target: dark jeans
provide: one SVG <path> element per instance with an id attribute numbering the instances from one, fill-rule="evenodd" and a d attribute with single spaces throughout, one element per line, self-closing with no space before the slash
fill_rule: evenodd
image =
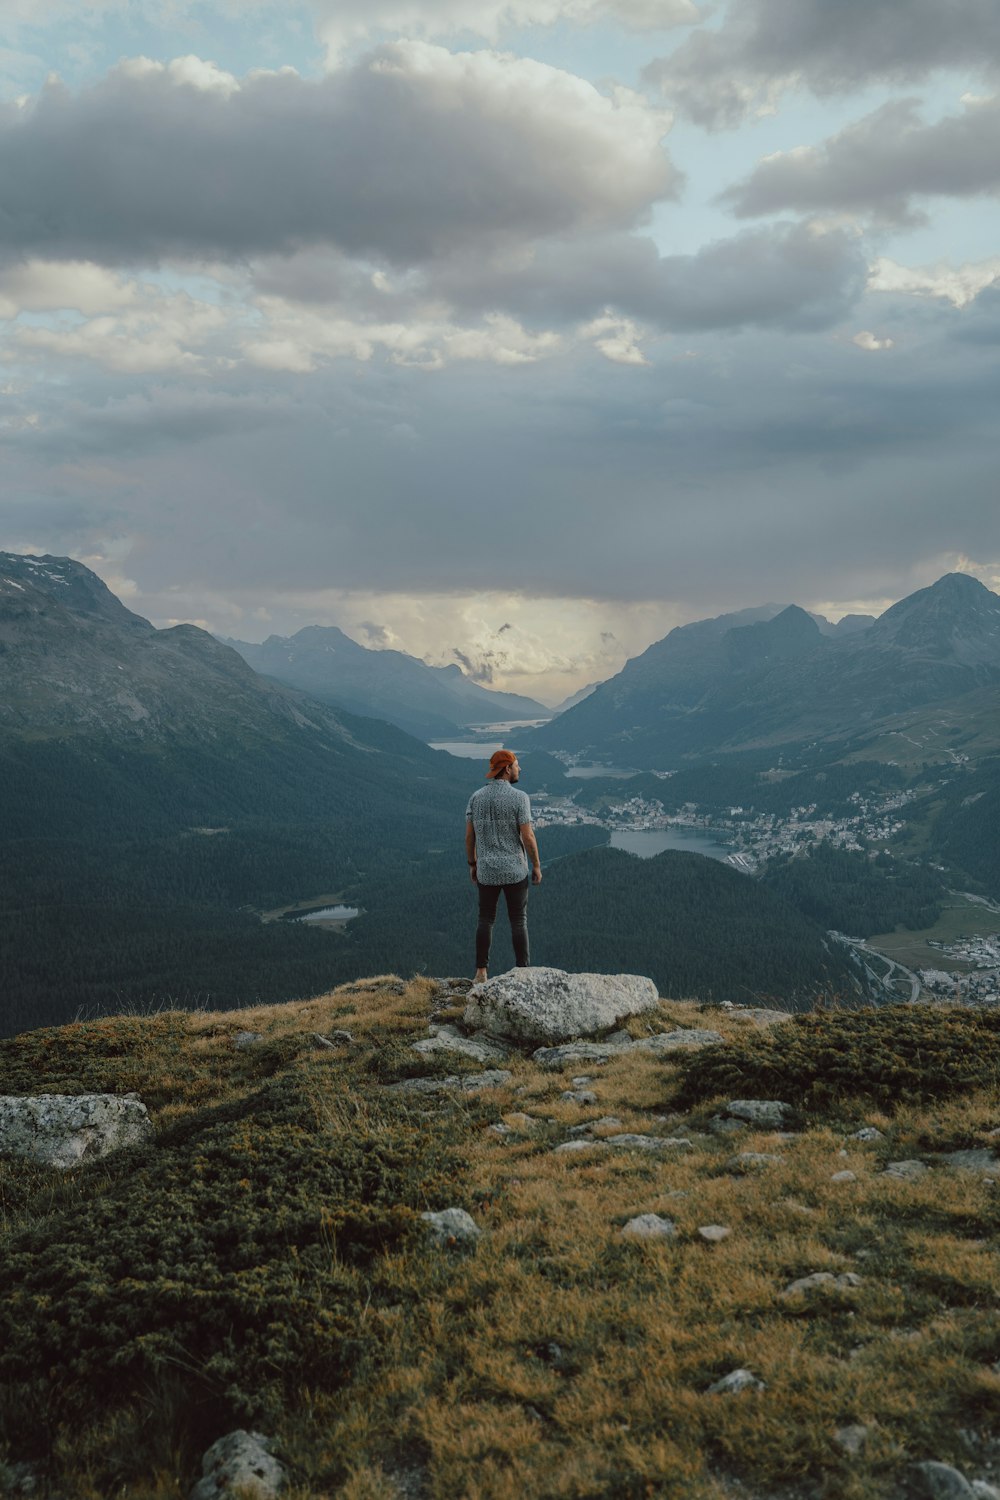
<path id="1" fill-rule="evenodd" d="M 479 917 L 476 935 L 476 968 L 483 969 L 487 968 L 493 929 L 501 890 L 504 894 L 510 923 L 516 967 L 530 966 L 527 922 L 527 906 L 529 878 L 525 878 L 516 884 L 496 885 L 478 884 L 479 900 Z"/>

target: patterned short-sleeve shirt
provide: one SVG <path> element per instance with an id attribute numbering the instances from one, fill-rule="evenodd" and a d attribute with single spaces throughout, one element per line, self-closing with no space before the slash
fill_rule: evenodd
<path id="1" fill-rule="evenodd" d="M 520 826 L 531 822 L 530 800 L 527 795 L 505 780 L 492 780 L 472 794 L 467 809 L 467 821 L 473 824 L 476 839 L 477 881 L 486 885 L 502 885 L 518 883 L 528 876 L 529 865 L 520 837 Z"/>

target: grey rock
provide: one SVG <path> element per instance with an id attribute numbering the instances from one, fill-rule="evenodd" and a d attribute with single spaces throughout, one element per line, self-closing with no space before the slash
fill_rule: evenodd
<path id="1" fill-rule="evenodd" d="M 831 1175 L 831 1182 L 845 1183 L 857 1181 L 857 1176 L 852 1170 L 843 1170 Z"/>
<path id="2" fill-rule="evenodd" d="M 732 1117 L 762 1128 L 780 1129 L 791 1110 L 791 1106 L 781 1101 L 752 1099 L 730 1100 L 726 1107 L 727 1114 Z"/>
<path id="3" fill-rule="evenodd" d="M 713 1116 L 708 1127 L 711 1133 L 717 1135 L 735 1134 L 748 1128 L 744 1121 L 720 1116 Z"/>
<path id="4" fill-rule="evenodd" d="M 723 1043 L 724 1039 L 717 1031 L 694 1028 L 688 1028 L 659 1033 L 647 1038 L 641 1038 L 632 1043 L 632 1050 L 650 1052 L 656 1055 L 664 1055 L 681 1050 L 696 1050 L 706 1047 Z"/>
<path id="5" fill-rule="evenodd" d="M 862 1141 L 871 1142 L 885 1139 L 884 1134 L 875 1127 L 871 1126 L 865 1126 L 854 1132 L 851 1138 Z"/>
<path id="6" fill-rule="evenodd" d="M 338 1029 L 327 1034 L 313 1033 L 313 1038 L 318 1048 L 337 1049 L 346 1045 L 354 1045 L 354 1038 L 348 1031 Z"/>
<path id="7" fill-rule="evenodd" d="M 679 1150 L 692 1149 L 691 1141 L 683 1138 L 659 1137 L 634 1133 L 623 1133 L 607 1138 L 608 1145 L 616 1149 L 652 1152 L 667 1152 Z"/>
<path id="8" fill-rule="evenodd" d="M 858 1456 L 865 1448 L 870 1432 L 867 1426 L 860 1424 L 852 1424 L 837 1429 L 834 1434 L 834 1441 L 843 1452 L 850 1456 Z"/>
<path id="9" fill-rule="evenodd" d="M 986 1481 L 980 1480 L 972 1480 L 971 1485 L 972 1491 L 978 1500 L 1000 1500 L 1000 1489 Z"/>
<path id="10" fill-rule="evenodd" d="M 569 1128 L 570 1135 L 592 1134 L 599 1129 L 621 1129 L 621 1120 L 613 1116 L 606 1116 L 595 1120 L 582 1123 Z"/>
<path id="11" fill-rule="evenodd" d="M 502 1137 L 506 1137 L 516 1134 L 515 1130 L 509 1125 L 502 1121 L 494 1123 L 487 1127 L 489 1131 Z"/>
<path id="12" fill-rule="evenodd" d="M 630 1033 L 624 1029 L 620 1029 L 609 1034 L 603 1038 L 605 1044 L 616 1048 L 621 1047 L 627 1048 L 633 1046 L 633 1039 Z"/>
<path id="13" fill-rule="evenodd" d="M 482 1232 L 473 1219 L 464 1209 L 452 1207 L 438 1212 L 424 1212 L 420 1216 L 427 1226 L 428 1237 L 434 1245 L 443 1248 L 473 1248 L 481 1236 Z"/>
<path id="14" fill-rule="evenodd" d="M 607 1141 L 588 1138 L 578 1138 L 560 1144 L 554 1148 L 553 1154 L 576 1154 L 581 1152 L 597 1150 L 607 1150 Z"/>
<path id="15" fill-rule="evenodd" d="M 888 1163 L 883 1175 L 899 1180 L 908 1181 L 914 1181 L 920 1179 L 930 1170 L 924 1162 L 914 1159 L 908 1159 Z"/>
<path id="16" fill-rule="evenodd" d="M 949 1465 L 934 1461 L 927 1461 L 910 1465 L 908 1471 L 912 1492 L 923 1500 L 970 1500 L 975 1495 L 975 1491 L 958 1470 Z"/>
<path id="17" fill-rule="evenodd" d="M 990 1148 L 957 1150 L 941 1154 L 940 1159 L 943 1164 L 951 1168 L 976 1172 L 993 1171 L 1000 1165 L 1000 1160 Z"/>
<path id="18" fill-rule="evenodd" d="M 735 1394 L 750 1389 L 762 1390 L 766 1388 L 764 1383 L 749 1370 L 741 1367 L 723 1377 L 708 1388 L 708 1394 Z"/>
<path id="19" fill-rule="evenodd" d="M 781 1297 L 790 1298 L 808 1294 L 814 1290 L 823 1287 L 836 1288 L 842 1290 L 854 1289 L 861 1284 L 861 1278 L 857 1273 L 849 1272 L 838 1275 L 828 1272 L 815 1272 L 791 1282 L 781 1293 Z"/>
<path id="20" fill-rule="evenodd" d="M 728 1014 L 734 1019 L 747 1020 L 760 1029 L 767 1029 L 772 1026 L 789 1020 L 791 1016 L 789 1012 L 759 1007 L 744 1007 L 733 1005 Z"/>
<path id="21" fill-rule="evenodd" d="M 233 1038 L 234 1046 L 238 1049 L 244 1049 L 254 1046 L 263 1040 L 263 1034 L 252 1031 L 243 1030 L 236 1033 Z"/>
<path id="22" fill-rule="evenodd" d="M 596 1105 L 598 1101 L 597 1096 L 594 1092 L 585 1089 L 565 1090 L 560 1096 L 561 1100 L 576 1103 L 583 1106 Z"/>
<path id="23" fill-rule="evenodd" d="M 456 1053 L 482 1063 L 504 1062 L 509 1055 L 509 1050 L 485 1038 L 466 1037 L 452 1025 L 437 1025 L 430 1028 L 431 1035 L 413 1044 L 412 1050 L 422 1055 L 432 1055 L 444 1053 Z"/>
<path id="24" fill-rule="evenodd" d="M 676 1226 L 674 1222 L 653 1213 L 648 1213 L 635 1217 L 627 1222 L 620 1231 L 622 1237 L 639 1240 L 660 1240 L 672 1238 L 676 1235 Z"/>
<path id="25" fill-rule="evenodd" d="M 776 1154 L 745 1151 L 729 1159 L 726 1165 L 728 1171 L 741 1173 L 769 1165 L 783 1162 L 784 1158 Z"/>
<path id="26" fill-rule="evenodd" d="M 580 1075 L 570 1079 L 574 1088 L 583 1088 L 589 1085 L 594 1080 L 588 1075 Z"/>
<path id="27" fill-rule="evenodd" d="M 190 1492 L 190 1500 L 221 1500 L 238 1494 L 241 1500 L 271 1500 L 279 1494 L 286 1477 L 284 1466 L 272 1455 L 270 1440 L 262 1434 L 239 1429 L 220 1439 L 207 1450 L 202 1463 L 203 1476 Z"/>
<path id="28" fill-rule="evenodd" d="M 543 1068 L 553 1070 L 560 1070 L 573 1063 L 584 1062 L 592 1066 L 602 1066 L 618 1053 L 615 1048 L 610 1048 L 603 1044 L 590 1043 L 581 1041 L 558 1046 L 537 1048 L 532 1054 L 532 1059 Z"/>
<path id="29" fill-rule="evenodd" d="M 719 1225 L 706 1225 L 699 1227 L 697 1232 L 702 1239 L 709 1243 L 719 1243 L 731 1234 L 731 1229 L 725 1226 Z"/>
<path id="30" fill-rule="evenodd" d="M 409 1094 L 433 1095 L 451 1092 L 475 1093 L 505 1086 L 511 1082 L 512 1074 L 505 1070 L 486 1070 L 480 1073 L 468 1075 L 450 1075 L 444 1078 L 427 1078 L 403 1080 L 388 1086 L 388 1091 Z"/>
<path id="31" fill-rule="evenodd" d="M 6 1464 L 0 1461 L 0 1496 L 9 1497 L 29 1497 L 41 1494 L 41 1484 L 35 1468 L 29 1463 L 16 1463 Z"/>
<path id="32" fill-rule="evenodd" d="M 472 988 L 465 1013 L 466 1024 L 495 1036 L 557 1044 L 619 1025 L 623 1019 L 655 1008 L 660 1001 L 653 980 L 637 975 L 572 974 L 552 967 L 516 968 Z"/>
<path id="33" fill-rule="evenodd" d="M 147 1141 L 154 1134 L 145 1106 L 135 1093 L 123 1095 L 108 1094 L 13 1096 L 0 1096 L 0 1154 L 19 1157 L 65 1170 L 87 1160 L 95 1159 Z"/>

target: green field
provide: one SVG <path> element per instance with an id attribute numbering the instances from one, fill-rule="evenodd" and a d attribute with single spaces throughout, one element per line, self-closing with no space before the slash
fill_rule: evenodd
<path id="1" fill-rule="evenodd" d="M 909 968 L 936 968 L 946 972 L 966 973 L 970 967 L 965 961 L 951 958 L 928 944 L 933 941 L 950 945 L 961 939 L 1000 932 L 1000 913 L 953 893 L 939 919 L 931 928 L 915 931 L 901 930 L 873 936 L 868 940 L 870 948 L 882 953 Z"/>

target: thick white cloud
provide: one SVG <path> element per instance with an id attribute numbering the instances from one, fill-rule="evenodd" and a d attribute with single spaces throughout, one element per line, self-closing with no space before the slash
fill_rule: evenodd
<path id="1" fill-rule="evenodd" d="M 752 114 L 772 112 L 782 92 L 803 85 L 821 96 L 849 92 L 875 82 L 910 83 L 942 68 L 1000 69 L 1000 9 L 993 0 L 731 0 L 721 28 L 698 30 L 671 55 L 649 65 L 646 80 L 661 87 L 669 102 L 708 127 L 733 127 Z"/>
<path id="2" fill-rule="evenodd" d="M 166 67 L 141 60 L 120 65 L 99 84 L 76 95 L 55 81 L 29 104 L 0 111 L 0 255 L 91 260 L 111 265 L 181 256 L 231 259 L 322 244 L 404 265 L 422 262 L 460 244 L 498 247 L 552 234 L 630 226 L 645 219 L 653 203 L 675 192 L 679 180 L 660 144 L 670 120 L 628 91 L 609 98 L 579 77 L 543 64 L 495 52 L 459 53 L 416 41 L 384 46 L 351 69 L 316 82 L 289 72 L 250 75 L 237 87 L 229 76 L 189 58 Z"/>
<path id="3" fill-rule="evenodd" d="M 1000 192 L 1000 99 L 968 101 L 962 113 L 930 124 L 923 123 L 916 100 L 893 100 L 817 146 L 778 153 L 763 159 L 746 180 L 722 195 L 739 218 L 792 210 L 812 213 L 827 210 L 872 214 L 880 220 L 908 223 L 915 217 L 914 201 L 933 196 L 966 197 Z"/>

